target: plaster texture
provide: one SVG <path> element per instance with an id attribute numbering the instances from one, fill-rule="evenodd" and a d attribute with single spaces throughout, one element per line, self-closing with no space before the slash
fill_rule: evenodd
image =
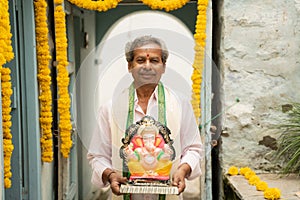
<path id="1" fill-rule="evenodd" d="M 238 0 L 234 1 L 228 0 L 222 0 L 220 4 L 218 12 L 220 13 L 221 34 L 219 55 L 219 62 L 222 80 L 223 102 L 223 108 L 226 108 L 234 104 L 237 97 L 240 99 L 240 102 L 229 108 L 223 116 L 222 127 L 228 134 L 222 137 L 222 154 L 224 169 L 227 170 L 229 166 L 234 165 L 240 167 L 248 166 L 257 171 L 272 171 L 277 169 L 277 164 L 273 163 L 271 157 L 273 149 L 266 144 L 264 145 L 263 137 L 268 136 L 277 140 L 279 133 L 273 128 L 287 115 L 282 110 L 282 106 L 296 101 L 300 101 L 300 65 L 299 61 L 300 41 L 300 0 L 268 0 L 264 1 L 246 0 Z"/>

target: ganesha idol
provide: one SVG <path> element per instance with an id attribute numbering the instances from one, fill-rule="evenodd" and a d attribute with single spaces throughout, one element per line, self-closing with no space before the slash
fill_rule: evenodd
<path id="1" fill-rule="evenodd" d="M 120 155 L 124 162 L 125 168 L 129 171 L 130 175 L 129 180 L 142 179 L 153 179 L 158 180 L 165 181 L 169 180 L 170 173 L 172 166 L 172 161 L 175 157 L 175 151 L 172 145 L 173 142 L 170 138 L 170 130 L 165 126 L 159 122 L 155 121 L 151 116 L 145 116 L 139 121 L 132 125 L 127 129 L 125 134 L 125 138 L 122 139 L 123 145 L 120 150 Z"/>

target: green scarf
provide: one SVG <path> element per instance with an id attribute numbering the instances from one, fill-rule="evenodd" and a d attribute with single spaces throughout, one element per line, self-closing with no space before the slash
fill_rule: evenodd
<path id="1" fill-rule="evenodd" d="M 162 83 L 160 82 L 159 81 L 158 88 L 158 121 L 166 126 L 167 125 L 166 116 L 166 109 L 165 98 L 164 87 Z M 135 122 L 133 122 L 134 118 L 134 107 L 135 91 L 134 84 L 131 84 L 130 88 L 129 89 L 129 105 L 128 114 L 127 118 L 126 129 L 132 124 Z M 123 176 L 129 178 L 130 176 L 130 174 L 125 162 L 123 161 Z M 124 200 L 129 200 L 131 199 L 131 195 L 129 194 L 124 194 L 123 197 Z M 159 200 L 164 200 L 166 199 L 166 195 L 164 194 L 159 194 Z"/>

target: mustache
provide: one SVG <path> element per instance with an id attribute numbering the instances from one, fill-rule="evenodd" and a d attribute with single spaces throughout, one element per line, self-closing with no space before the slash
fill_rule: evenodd
<path id="1" fill-rule="evenodd" d="M 137 74 L 142 75 L 156 75 L 156 73 L 154 72 L 146 71 L 142 71 Z"/>

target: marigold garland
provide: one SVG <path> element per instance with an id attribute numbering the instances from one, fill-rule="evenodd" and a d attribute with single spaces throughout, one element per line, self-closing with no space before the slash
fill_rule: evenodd
<path id="1" fill-rule="evenodd" d="M 5 64 L 12 60 L 14 57 L 14 55 L 11 43 L 11 37 L 12 37 L 10 24 L 9 13 L 9 1 L 0 1 L 0 14 L 1 12 L 0 21 L 0 65 L 1 67 Z"/>
<path id="2" fill-rule="evenodd" d="M 115 8 L 121 0 L 101 0 L 97 1 L 87 0 L 68 0 L 68 1 L 77 6 L 81 8 L 92 10 L 101 11 L 106 11 L 112 8 Z M 60 4 L 61 0 L 55 0 L 55 3 Z"/>
<path id="3" fill-rule="evenodd" d="M 141 1 L 146 5 L 150 7 L 152 9 L 161 9 L 159 10 L 166 9 L 164 10 L 168 12 L 170 11 L 178 9 L 182 7 L 187 3 L 190 1 L 188 0 L 138 0 Z"/>
<path id="4" fill-rule="evenodd" d="M 65 15 L 63 7 L 61 4 L 55 5 L 55 11 L 54 15 L 55 19 L 55 36 L 56 36 L 55 40 L 56 48 L 57 72 L 58 98 L 59 127 L 59 132 L 61 144 L 60 145 L 60 150 L 64 158 L 68 158 L 72 145 L 71 134 L 72 124 L 71 126 L 70 103 L 71 103 L 68 89 L 69 83 L 69 74 L 67 68 L 68 64 L 67 57 L 67 43 L 66 28 Z"/>
<path id="5" fill-rule="evenodd" d="M 246 179 L 248 179 L 249 184 L 252 185 L 256 186 L 256 190 L 265 192 L 264 193 L 264 198 L 268 200 L 275 200 L 280 199 L 281 193 L 279 189 L 277 188 L 269 188 L 267 183 L 263 181 L 261 181 L 254 171 L 253 171 L 248 167 L 247 167 L 240 168 L 239 173 L 239 174 L 243 175 Z M 232 175 L 232 170 L 234 169 L 235 174 L 236 172 L 235 166 L 231 166 L 228 170 L 228 174 Z"/>
<path id="6" fill-rule="evenodd" d="M 40 116 L 41 136 L 40 140 L 41 146 L 42 161 L 47 162 L 53 162 L 53 148 L 52 125 L 52 103 L 51 80 L 50 71 L 49 67 L 49 63 L 51 59 L 50 50 L 48 42 L 48 33 L 49 33 L 47 21 L 47 8 L 48 6 L 46 0 L 34 0 L 35 11 L 36 39 L 38 70 L 38 75 L 37 75 L 39 83 L 40 91 L 39 99 L 40 103 Z"/>
<path id="7" fill-rule="evenodd" d="M 201 116 L 201 110 L 200 106 L 201 100 L 201 92 L 202 76 L 204 64 L 205 45 L 206 43 L 206 13 L 208 4 L 208 0 L 198 0 L 197 6 L 198 12 L 195 28 L 194 41 L 195 39 L 195 48 L 194 46 L 195 53 L 193 67 L 193 73 L 191 78 L 193 82 L 192 85 L 193 92 L 191 101 L 194 111 L 195 116 L 198 120 Z"/>
<path id="8" fill-rule="evenodd" d="M 12 177 L 11 168 L 11 158 L 14 147 L 12 143 L 12 139 L 11 128 L 12 125 L 10 111 L 11 113 L 11 96 L 13 92 L 12 89 L 10 74 L 10 69 L 8 68 L 4 68 L 4 66 L 1 70 L 1 75 L 2 103 L 2 121 L 3 141 L 4 163 L 4 184 L 5 188 L 10 188 L 11 186 L 11 182 L 10 178 Z"/>
<path id="9" fill-rule="evenodd" d="M 3 66 L 14 58 L 14 55 L 12 45 L 11 37 L 12 37 L 10 24 L 9 13 L 9 1 L 0 1 L 0 14 L 1 12 L 0 21 L 0 68 L 1 76 L 2 98 L 2 120 L 3 142 L 3 146 L 4 168 L 4 188 L 11 188 L 11 179 L 12 175 L 11 170 L 11 158 L 14 147 L 12 142 L 11 125 L 12 127 L 11 117 L 10 112 L 11 114 L 11 96 L 13 92 L 11 88 L 12 87 L 10 73 L 10 68 L 4 68 Z"/>

